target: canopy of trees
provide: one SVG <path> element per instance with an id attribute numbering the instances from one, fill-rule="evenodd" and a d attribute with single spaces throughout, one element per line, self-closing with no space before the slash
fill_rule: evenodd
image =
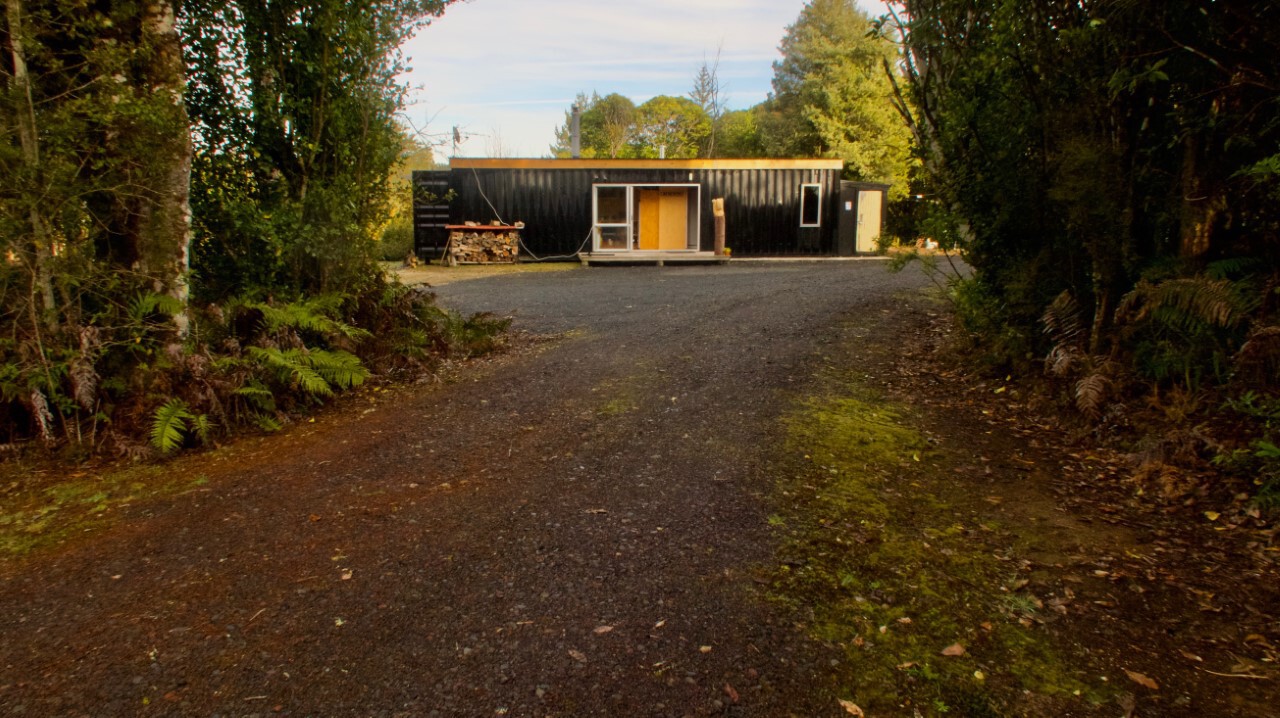
<path id="1" fill-rule="evenodd" d="M 1280 281 L 1280 73 L 1280 6 L 1272 2 L 1063 2 L 1043 0 L 905 0 L 885 27 L 902 33 L 908 82 L 898 100 L 922 158 L 934 236 L 961 247 L 977 274 L 962 286 L 960 305 L 969 323 L 1006 362 L 1048 353 L 1051 374 L 1072 378 L 1077 404 L 1096 417 L 1134 379 L 1154 391 L 1196 392 L 1211 387 L 1275 389 L 1280 365 L 1280 327 L 1275 319 Z"/>
<path id="2" fill-rule="evenodd" d="M 451 0 L 202 0 L 134 3 L 5 0 L 0 33 L 0 227 L 0 423 L 11 441 L 33 435 L 95 449 L 110 437 L 127 446 L 127 433 L 160 404 L 167 408 L 158 436 L 173 439 L 173 429 L 229 425 L 248 416 L 274 423 L 273 386 L 314 397 L 358 381 L 366 371 L 351 350 L 371 357 L 372 327 L 381 321 L 411 355 L 430 343 L 429 307 L 384 283 L 373 257 L 375 239 L 388 214 L 389 177 L 405 146 L 394 116 L 402 100 L 397 46 L 414 30 L 443 11 Z"/>

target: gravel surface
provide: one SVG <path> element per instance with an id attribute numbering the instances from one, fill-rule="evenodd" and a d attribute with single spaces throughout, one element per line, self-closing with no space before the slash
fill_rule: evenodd
<path id="1" fill-rule="evenodd" d="M 517 328 L 563 338 L 463 371 L 443 386 L 361 398 L 307 426 L 173 463 L 173 470 L 207 478 L 204 487 L 175 498 L 132 507 L 112 526 L 63 547 L 0 565 L 5 632 L 0 647 L 0 711 L 6 715 L 803 716 L 840 715 L 830 678 L 837 655 L 813 643 L 764 600 L 751 572 L 772 557 L 766 464 L 780 434 L 779 418 L 805 383 L 839 317 L 893 311 L 895 297 L 928 284 L 916 271 L 892 275 L 878 262 L 711 267 L 607 268 L 509 276 L 457 283 L 438 289 L 442 305 L 515 315 Z"/>

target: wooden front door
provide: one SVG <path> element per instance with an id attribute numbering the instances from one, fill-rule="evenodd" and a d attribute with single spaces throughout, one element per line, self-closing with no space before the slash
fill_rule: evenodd
<path id="1" fill-rule="evenodd" d="M 641 250 L 682 250 L 688 248 L 688 191 L 683 188 L 642 188 L 637 190 L 638 198 L 638 224 L 637 231 L 639 239 L 637 248 Z"/>
<path id="2" fill-rule="evenodd" d="M 661 203 L 659 189 L 639 189 L 638 236 L 639 236 L 638 249 L 643 250 L 658 250 L 660 246 L 659 238 L 660 234 L 660 211 Z"/>
<path id="3" fill-rule="evenodd" d="M 658 248 L 664 250 L 680 250 L 687 249 L 688 243 L 688 190 L 680 189 L 660 189 L 659 234 Z"/>

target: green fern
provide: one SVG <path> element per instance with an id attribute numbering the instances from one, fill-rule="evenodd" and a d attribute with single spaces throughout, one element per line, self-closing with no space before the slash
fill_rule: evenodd
<path id="1" fill-rule="evenodd" d="M 311 350 L 304 355 L 311 368 L 319 374 L 331 385 L 340 389 L 347 389 L 362 384 L 370 375 L 369 371 L 363 366 L 359 358 L 354 355 L 344 351 Z"/>
<path id="2" fill-rule="evenodd" d="M 373 336 L 370 332 L 346 323 L 336 318 L 340 310 L 341 298 L 334 295 L 327 295 L 300 302 L 289 303 L 277 306 L 261 302 L 246 302 L 240 306 L 258 311 L 262 314 L 264 327 L 272 333 L 284 328 L 311 332 L 324 336 L 341 336 L 354 341 L 362 341 Z"/>
<path id="3" fill-rule="evenodd" d="M 154 415 L 150 435 L 152 446 L 164 454 L 168 454 L 180 447 L 183 437 L 189 426 L 188 422 L 193 422 L 197 419 L 182 399 L 174 398 L 158 408 Z"/>
<path id="4" fill-rule="evenodd" d="M 282 424 L 275 418 L 269 415 L 260 413 L 253 414 L 254 423 L 263 431 L 269 433 L 273 433 L 278 431 L 282 428 Z"/>
<path id="5" fill-rule="evenodd" d="M 141 322 L 151 315 L 157 313 L 174 316 L 183 312 L 186 308 L 181 300 L 169 295 L 149 293 L 139 295 L 135 298 L 129 309 L 129 315 L 135 322 Z"/>
<path id="6" fill-rule="evenodd" d="M 257 381 L 250 381 L 249 383 L 236 389 L 233 393 L 238 396 L 242 397 L 251 405 L 262 410 L 271 411 L 275 411 L 275 398 L 273 393 Z"/>
<path id="7" fill-rule="evenodd" d="M 299 349 L 282 350 L 273 348 L 249 347 L 249 355 L 270 371 L 275 374 L 278 380 L 313 396 L 326 397 L 333 395 L 333 389 L 323 376 L 313 369 L 307 358 L 307 353 Z"/>

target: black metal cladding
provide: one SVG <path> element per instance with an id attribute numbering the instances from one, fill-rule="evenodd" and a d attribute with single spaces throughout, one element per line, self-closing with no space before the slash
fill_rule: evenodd
<path id="1" fill-rule="evenodd" d="M 415 171 L 412 176 L 414 191 L 413 208 L 415 253 L 421 258 L 428 259 L 441 257 L 448 238 L 446 225 L 450 223 L 450 208 L 446 198 L 449 187 L 450 171 Z"/>
<path id="2" fill-rule="evenodd" d="M 735 256 L 835 255 L 837 251 L 837 224 L 839 220 L 839 169 L 777 169 L 485 168 L 455 168 L 450 172 L 449 187 L 456 195 L 450 206 L 451 223 L 460 224 L 466 221 L 488 222 L 495 219 L 508 223 L 525 222 L 522 239 L 527 251 L 539 257 L 572 255 L 592 248 L 592 186 L 598 184 L 695 184 L 700 186 L 700 250 L 712 251 L 714 236 L 713 198 L 725 197 L 727 245 Z M 822 185 L 821 227 L 800 227 L 801 186 L 814 183 Z"/>

